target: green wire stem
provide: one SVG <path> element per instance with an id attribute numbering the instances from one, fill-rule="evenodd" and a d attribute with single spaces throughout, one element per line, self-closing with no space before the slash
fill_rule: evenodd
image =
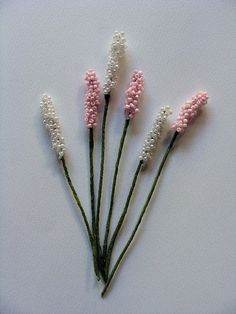
<path id="1" fill-rule="evenodd" d="M 105 103 L 103 115 L 102 126 L 102 135 L 101 148 L 100 165 L 99 184 L 97 202 L 96 224 L 97 242 L 97 246 L 100 246 L 100 233 L 99 229 L 100 213 L 101 202 L 103 183 L 104 170 L 105 160 L 105 156 L 106 136 L 106 123 L 108 110 L 110 98 L 110 94 L 106 94 L 104 95 L 105 99 Z"/>
<path id="2" fill-rule="evenodd" d="M 108 242 L 108 238 L 110 230 L 111 219 L 113 210 L 114 200 L 115 195 L 116 185 L 118 174 L 120 162 L 121 157 L 125 140 L 130 120 L 128 119 L 126 119 L 123 130 L 122 135 L 120 141 L 118 153 L 116 162 L 115 167 L 112 184 L 112 190 L 110 200 L 109 210 L 107 219 L 105 235 L 104 240 L 103 251 L 103 255 L 106 256 L 107 246 Z"/>
<path id="3" fill-rule="evenodd" d="M 61 160 L 63 167 L 65 176 L 67 180 L 69 186 L 71 190 L 73 196 L 79 208 L 84 221 L 84 223 L 86 227 L 90 242 L 92 245 L 93 239 L 92 232 L 91 232 L 87 218 L 84 210 L 82 206 L 79 198 L 72 183 L 68 170 L 66 164 L 64 156 L 63 158 L 62 156 Z"/>
<path id="4" fill-rule="evenodd" d="M 96 218 L 95 205 L 95 201 L 94 182 L 94 172 L 93 161 L 94 141 L 93 128 L 89 128 L 89 154 L 90 174 L 90 188 L 91 210 L 92 220 L 92 224 L 93 244 L 93 248 L 92 246 L 94 259 L 93 258 L 94 264 L 94 269 L 97 279 L 100 280 L 99 269 L 98 262 L 98 258 L 97 239 L 96 226 L 95 222 Z"/>

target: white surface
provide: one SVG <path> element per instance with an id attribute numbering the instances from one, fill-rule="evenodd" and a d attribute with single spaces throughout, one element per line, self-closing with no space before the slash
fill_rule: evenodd
<path id="1" fill-rule="evenodd" d="M 0 8 L 1 81 L 0 194 L 1 203 L 0 218 L 0 314 L 72 314 L 115 313 L 130 314 L 236 314 L 236 221 L 235 176 L 236 105 L 235 98 L 236 74 L 236 1 L 61 1 L 2 0 Z M 87 135 L 83 122 L 84 73 L 89 68 L 95 68 L 103 82 L 108 50 L 115 29 L 125 31 L 129 47 L 120 85 L 113 97 L 109 121 L 109 144 L 106 177 L 107 187 L 123 122 L 122 104 L 124 99 L 123 93 L 127 85 L 132 70 L 137 68 L 145 71 L 146 89 L 142 110 L 130 130 L 120 175 L 119 198 L 116 204 L 115 222 L 122 206 L 131 175 L 136 167 L 138 152 L 153 118 L 162 103 L 172 105 L 174 112 L 172 119 L 176 117 L 180 104 L 201 88 L 207 90 L 210 96 L 209 106 L 190 130 L 183 136 L 171 157 L 139 234 L 118 272 L 111 291 L 104 300 L 100 298 L 101 285 L 95 282 L 89 246 L 82 223 L 67 188 L 41 123 L 39 108 L 39 95 L 45 91 L 53 96 L 64 131 L 68 152 L 68 165 L 83 203 L 88 206 L 88 186 Z M 131 229 L 155 172 L 154 165 L 141 180 L 132 207 L 115 252 L 116 257 Z"/>

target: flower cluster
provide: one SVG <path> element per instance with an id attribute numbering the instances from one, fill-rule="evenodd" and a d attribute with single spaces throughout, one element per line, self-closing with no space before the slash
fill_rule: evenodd
<path id="1" fill-rule="evenodd" d="M 169 115 L 173 113 L 169 106 L 163 106 L 165 107 L 161 107 L 161 109 L 158 115 L 155 120 L 152 128 L 149 132 L 143 145 L 142 151 L 139 157 L 139 160 L 145 162 L 149 161 L 152 157 L 152 155 L 158 144 L 158 141 L 160 138 L 163 127 Z"/>
<path id="2" fill-rule="evenodd" d="M 55 113 L 55 110 L 51 97 L 43 94 L 40 104 L 43 121 L 44 124 L 49 133 L 51 140 L 53 149 L 54 149 L 59 159 L 60 159 L 64 156 L 65 150 L 64 139 L 61 134 L 59 121 L 58 118 Z"/>
<path id="3" fill-rule="evenodd" d="M 126 47 L 126 41 L 123 32 L 120 32 L 116 31 L 113 36 L 113 39 L 108 62 L 104 87 L 104 94 L 110 94 L 111 90 L 115 87 L 117 80 L 117 74 L 119 67 L 119 62 L 120 60 L 124 55 Z"/>
<path id="4" fill-rule="evenodd" d="M 144 89 L 144 80 L 142 71 L 135 71 L 132 76 L 130 85 L 127 91 L 126 92 L 127 97 L 124 110 L 127 117 L 127 119 L 132 119 L 137 112 L 139 111 L 138 106 L 139 101 L 142 93 Z"/>
<path id="5" fill-rule="evenodd" d="M 198 114 L 201 109 L 208 101 L 208 96 L 207 92 L 199 92 L 181 106 L 181 109 L 176 121 L 173 125 L 172 136 L 159 164 L 150 189 L 148 193 L 136 222 L 133 230 L 112 269 L 110 271 L 110 266 L 115 243 L 129 210 L 134 192 L 138 182 L 142 178 L 141 173 L 145 166 L 153 157 L 155 149 L 160 145 L 160 140 L 163 130 L 168 118 L 172 113 L 170 106 L 163 106 L 155 118 L 151 129 L 146 136 L 140 153 L 137 157 L 137 167 L 133 174 L 130 188 L 127 189 L 127 199 L 124 194 L 121 199 L 125 199 L 124 206 L 113 232 L 110 234 L 113 224 L 112 217 L 117 193 L 116 191 L 119 175 L 119 170 L 123 156 L 123 148 L 125 147 L 128 128 L 131 124 L 131 121 L 139 110 L 140 102 L 144 88 L 144 77 L 142 71 L 135 70 L 132 75 L 129 86 L 125 94 L 125 102 L 123 108 L 125 121 L 117 149 L 117 155 L 111 177 L 112 181 L 108 187 L 110 191 L 110 200 L 107 215 L 106 227 L 104 237 L 101 232 L 100 227 L 100 219 L 101 205 L 103 201 L 103 179 L 106 167 L 106 122 L 108 115 L 110 97 L 110 93 L 117 83 L 120 60 L 124 56 L 126 48 L 126 41 L 123 32 L 115 31 L 113 38 L 106 73 L 105 83 L 103 87 L 105 107 L 104 106 L 99 145 L 100 145 L 100 172 L 97 178 L 94 160 L 94 148 L 96 148 L 97 142 L 94 138 L 94 132 L 93 128 L 97 126 L 98 122 L 98 114 L 101 101 L 100 96 L 100 85 L 95 70 L 88 70 L 85 75 L 86 91 L 84 103 L 84 122 L 89 131 L 88 135 L 88 147 L 90 196 L 91 218 L 91 223 L 87 217 L 87 213 L 82 204 L 70 177 L 70 172 L 67 167 L 67 161 L 64 157 L 65 153 L 65 144 L 61 132 L 59 120 L 56 114 L 53 102 L 50 96 L 43 94 L 40 104 L 43 123 L 49 134 L 52 146 L 55 151 L 57 156 L 61 163 L 68 186 L 79 209 L 84 223 L 91 246 L 95 274 L 98 280 L 102 278 L 104 282 L 104 288 L 101 295 L 104 296 L 122 260 L 128 249 L 133 242 L 135 235 L 139 229 L 144 217 L 168 158 L 173 149 L 177 139 Z M 99 185 L 96 189 L 96 181 Z M 103 237 L 103 243 L 100 241 Z"/>
<path id="6" fill-rule="evenodd" d="M 191 100 L 182 105 L 180 113 L 173 127 L 176 131 L 180 133 L 184 132 L 187 127 L 192 120 L 196 117 L 200 110 L 202 106 L 206 104 L 208 100 L 208 96 L 207 92 L 203 92 L 201 91 L 194 95 Z"/>
<path id="7" fill-rule="evenodd" d="M 99 82 L 96 75 L 96 71 L 90 70 L 86 72 L 85 80 L 87 84 L 87 89 L 85 105 L 85 122 L 88 128 L 92 128 L 96 126 L 97 125 L 98 113 L 98 108 L 100 104 L 100 93 Z"/>

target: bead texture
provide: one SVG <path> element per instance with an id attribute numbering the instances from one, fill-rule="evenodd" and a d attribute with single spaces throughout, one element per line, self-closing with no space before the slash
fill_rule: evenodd
<path id="1" fill-rule="evenodd" d="M 200 91 L 192 97 L 193 98 L 182 105 L 181 110 L 177 119 L 173 126 L 173 127 L 176 131 L 180 133 L 184 132 L 187 127 L 198 114 L 201 109 L 202 106 L 207 104 L 208 99 L 208 95 L 207 92 Z"/>
<path id="2" fill-rule="evenodd" d="M 97 125 L 98 115 L 98 109 L 100 105 L 100 93 L 99 82 L 97 78 L 96 73 L 94 70 L 88 70 L 86 73 L 85 79 L 87 86 L 86 98 L 85 103 L 85 114 L 84 119 L 86 124 L 88 128 L 92 128 L 96 126 Z"/>
<path id="3" fill-rule="evenodd" d="M 56 115 L 54 106 L 51 97 L 47 95 L 43 95 L 40 103 L 41 113 L 42 114 L 43 122 L 45 126 L 48 131 L 52 144 L 52 146 L 60 160 L 63 157 L 65 152 L 65 148 L 64 139 L 61 134 L 59 121 L 57 116 Z"/>
<path id="4" fill-rule="evenodd" d="M 127 119 L 132 119 L 139 110 L 138 106 L 141 95 L 144 89 L 144 79 L 142 71 L 139 71 L 135 70 L 131 78 L 131 82 L 129 87 L 127 91 L 126 92 L 126 96 L 127 96 L 124 110 L 126 115 Z"/>
<path id="5" fill-rule="evenodd" d="M 124 56 L 126 48 L 126 40 L 123 32 L 120 32 L 116 31 L 113 36 L 113 39 L 110 52 L 106 73 L 105 83 L 103 88 L 104 90 L 104 94 L 110 94 L 111 91 L 115 86 L 117 82 L 119 63 L 120 59 Z"/>
<path id="6" fill-rule="evenodd" d="M 164 124 L 165 124 L 169 115 L 173 113 L 169 106 L 163 106 L 157 116 L 153 124 L 152 128 L 147 135 L 142 148 L 142 151 L 139 157 L 139 160 L 145 162 L 149 161 L 152 157 L 154 150 L 157 148 L 159 140 L 160 139 Z"/>

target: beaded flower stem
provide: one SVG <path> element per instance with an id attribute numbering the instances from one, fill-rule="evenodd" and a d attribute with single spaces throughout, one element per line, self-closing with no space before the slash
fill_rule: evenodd
<path id="1" fill-rule="evenodd" d="M 56 114 L 53 102 L 51 96 L 43 94 L 40 104 L 41 112 L 43 118 L 43 122 L 51 138 L 52 146 L 55 151 L 58 158 L 62 163 L 63 168 L 65 176 L 74 198 L 81 212 L 87 231 L 91 245 L 93 242 L 93 238 L 85 212 L 82 206 L 79 198 L 72 183 L 66 164 L 64 156 L 65 150 L 64 138 L 61 133 L 60 125 L 59 120 Z"/>
<path id="2" fill-rule="evenodd" d="M 94 140 L 94 135 L 93 128 L 97 126 L 98 118 L 98 109 L 100 105 L 100 93 L 99 82 L 95 71 L 90 69 L 86 73 L 85 80 L 87 87 L 85 103 L 85 109 L 84 118 L 86 126 L 89 130 L 89 153 L 90 175 L 90 197 L 91 205 L 92 227 L 93 242 L 92 246 L 94 258 L 94 269 L 98 280 L 100 279 L 99 270 L 98 254 L 97 245 L 96 220 L 95 198 L 94 183 L 94 167 L 93 162 Z"/>
<path id="3" fill-rule="evenodd" d="M 117 179 L 119 168 L 120 161 L 124 144 L 128 128 L 130 120 L 126 118 L 122 134 L 120 141 L 117 159 L 116 161 L 112 184 L 112 190 L 111 194 L 109 211 L 107 220 L 106 227 L 104 242 L 103 249 L 103 255 L 106 256 L 107 246 L 108 242 L 108 238 L 110 229 L 110 226 L 112 214 L 113 209 L 115 192 Z"/>
<path id="4" fill-rule="evenodd" d="M 107 277 L 108 275 L 109 268 L 111 257 L 112 252 L 115 242 L 116 238 L 121 228 L 127 213 L 133 192 L 136 185 L 137 180 L 141 169 L 143 164 L 143 162 L 141 159 L 138 164 L 137 168 L 135 172 L 131 186 L 129 192 L 125 205 L 115 230 L 113 234 L 109 245 L 107 250 L 105 268 L 105 273 Z"/>
<path id="5" fill-rule="evenodd" d="M 100 233 L 99 228 L 100 212 L 102 193 L 105 158 L 106 122 L 109 104 L 111 91 L 116 86 L 118 75 L 118 71 L 120 63 L 121 58 L 124 56 L 126 47 L 126 40 L 123 32 L 116 31 L 113 36 L 106 72 L 106 76 L 105 81 L 103 88 L 105 100 L 105 104 L 103 116 L 102 129 L 101 157 L 100 164 L 99 186 L 98 191 L 97 209 L 96 218 L 96 225 L 97 245 L 99 252 L 99 259 L 100 269 L 103 276 L 103 264 L 102 251 L 100 243 Z"/>
<path id="6" fill-rule="evenodd" d="M 151 199 L 158 181 L 168 157 L 172 149 L 176 139 L 179 133 L 176 131 L 174 134 L 170 143 L 163 158 L 157 173 L 155 177 L 150 191 L 147 198 L 134 229 L 128 241 L 117 260 L 109 276 L 106 284 L 102 292 L 101 296 L 103 297 L 105 294 L 111 282 L 118 267 L 121 262 L 123 257 L 128 249 L 133 240 L 136 233 L 140 225 Z"/>
<path id="7" fill-rule="evenodd" d="M 106 122 L 109 104 L 111 91 L 116 86 L 118 75 L 118 71 L 121 58 L 124 56 L 126 47 L 126 41 L 123 32 L 115 31 L 112 41 L 106 72 L 106 76 L 104 85 L 103 90 L 104 90 L 105 104 L 103 116 L 102 127 L 102 132 L 101 155 L 100 166 L 99 185 L 98 194 L 97 207 L 96 226 L 99 245 L 100 246 L 99 224 L 100 216 L 100 210 L 102 193 L 104 169 L 105 157 L 106 126 Z"/>

